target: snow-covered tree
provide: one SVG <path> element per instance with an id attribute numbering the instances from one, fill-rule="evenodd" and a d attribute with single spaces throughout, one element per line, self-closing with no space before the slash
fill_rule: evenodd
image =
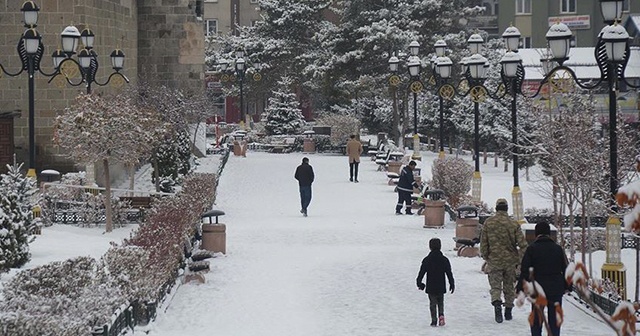
<path id="1" fill-rule="evenodd" d="M 175 132 L 156 148 L 152 156 L 152 161 L 156 162 L 152 176 L 152 182 L 156 182 L 156 179 L 160 179 L 162 184 L 168 184 L 167 187 L 175 185 L 179 180 L 179 176 L 188 174 L 191 169 L 191 144 L 188 133 L 185 130 Z M 170 189 L 165 189 L 164 192 L 170 192 Z"/>
<path id="2" fill-rule="evenodd" d="M 151 146 L 155 143 L 161 125 L 154 110 L 136 107 L 130 97 L 123 95 L 107 98 L 96 95 L 79 95 L 71 106 L 67 107 L 62 114 L 57 117 L 54 127 L 54 142 L 67 150 L 69 156 L 78 161 L 89 161 L 102 162 L 105 174 L 105 185 L 106 231 L 111 232 L 113 227 L 111 200 L 111 187 L 109 169 L 110 162 L 121 162 L 127 164 L 138 161 L 140 153 L 151 153 Z"/>
<path id="3" fill-rule="evenodd" d="M 32 209 L 39 204 L 39 197 L 37 184 L 35 179 L 29 178 L 23 175 L 22 170 L 23 164 L 14 163 L 13 165 L 7 165 L 7 173 L 2 175 L 1 174 L 0 187 L 0 193 L 7 195 L 15 195 L 15 200 L 26 213 L 31 214 L 24 223 L 28 233 L 33 234 L 36 227 L 36 222 L 33 218 L 32 213 Z"/>
<path id="4" fill-rule="evenodd" d="M 450 1 L 378 0 L 343 0 L 337 2 L 336 11 L 340 16 L 341 22 L 337 33 L 332 33 L 324 39 L 326 48 L 333 51 L 324 62 L 328 64 L 325 77 L 325 90 L 334 94 L 329 103 L 339 103 L 341 99 L 354 100 L 354 87 L 371 91 L 369 95 L 360 92 L 359 96 L 391 97 L 388 92 L 389 84 L 388 60 L 391 55 L 395 55 L 405 62 L 408 56 L 407 47 L 411 41 L 418 41 L 421 45 L 422 63 L 428 65 L 430 56 L 433 52 L 433 42 L 449 33 L 457 33 L 466 29 L 462 23 L 465 18 L 479 13 L 482 9 L 470 5 L 471 1 L 460 0 Z M 394 140 L 399 140 L 409 125 L 412 118 L 409 108 L 410 92 L 408 88 L 409 80 L 405 66 L 401 68 L 398 74 L 402 76 L 402 83 L 395 92 L 398 97 L 398 106 L 388 118 Z M 364 86 L 360 85 L 361 77 L 371 77 L 376 84 Z M 335 85 L 340 91 L 330 88 Z M 426 110 L 421 107 L 421 115 Z M 424 97 L 422 92 L 419 99 Z"/>
<path id="5" fill-rule="evenodd" d="M 304 127 L 304 118 L 302 115 L 296 95 L 292 90 L 293 81 L 291 77 L 285 76 L 278 83 L 277 88 L 273 91 L 273 95 L 269 100 L 268 107 L 265 109 L 266 117 L 265 129 L 269 135 L 288 134 L 299 134 L 303 125 Z"/>
<path id="6" fill-rule="evenodd" d="M 29 247 L 29 238 L 28 225 L 32 219 L 32 214 L 30 209 L 25 211 L 18 201 L 18 195 L 14 193 L 10 194 L 4 194 L 0 195 L 0 273 L 6 271 L 10 268 L 15 268 L 20 267 L 30 260 Z"/>

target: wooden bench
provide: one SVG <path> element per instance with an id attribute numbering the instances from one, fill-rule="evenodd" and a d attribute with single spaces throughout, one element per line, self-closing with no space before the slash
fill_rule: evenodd
<path id="1" fill-rule="evenodd" d="M 285 138 L 282 142 L 274 143 L 270 145 L 270 152 L 273 153 L 287 153 L 291 152 L 295 143 L 295 138 Z"/>
<path id="2" fill-rule="evenodd" d="M 132 208 L 137 209 L 146 209 L 151 208 L 152 203 L 154 198 L 150 196 L 123 196 L 119 197 L 120 201 L 127 202 L 128 202 Z"/>

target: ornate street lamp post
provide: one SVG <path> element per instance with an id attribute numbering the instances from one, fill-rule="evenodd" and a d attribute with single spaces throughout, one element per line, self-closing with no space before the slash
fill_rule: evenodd
<path id="1" fill-rule="evenodd" d="M 540 92 L 540 88 L 551 80 L 558 71 L 568 73 L 577 85 L 585 89 L 594 89 L 606 81 L 609 95 L 609 169 L 609 183 L 610 193 L 609 197 L 610 215 L 606 224 L 606 261 L 602 268 L 602 277 L 609 279 L 616 284 L 623 299 L 626 299 L 626 269 L 621 260 L 621 223 L 615 198 L 618 189 L 617 138 L 617 92 L 619 79 L 624 81 L 628 87 L 639 88 L 627 81 L 624 74 L 630 55 L 629 36 L 625 29 L 616 23 L 621 17 L 623 0 L 600 0 L 601 10 L 604 22 L 610 24 L 603 28 L 599 35 L 595 50 L 595 58 L 601 73 L 600 79 L 593 85 L 580 81 L 572 70 L 562 64 L 569 58 L 571 31 L 564 23 L 557 23 L 552 25 L 546 35 L 553 60 L 559 64 L 551 70 L 543 79 L 536 95 Z"/>
<path id="2" fill-rule="evenodd" d="M 410 79 L 409 88 L 413 94 L 413 147 L 412 160 L 421 160 L 420 149 L 420 141 L 418 132 L 417 101 L 417 94 L 423 89 L 423 85 L 420 79 L 420 74 L 422 66 L 420 59 L 418 56 L 420 45 L 417 41 L 413 41 L 409 44 L 409 48 L 411 56 L 408 58 L 406 66 L 409 73 Z M 388 59 L 389 68 L 392 73 L 389 79 L 392 91 L 394 115 L 396 115 L 397 109 L 397 87 L 401 82 L 401 80 L 397 73 L 400 61 L 394 54 Z"/>
<path id="3" fill-rule="evenodd" d="M 46 77 L 51 77 L 50 82 L 59 75 L 64 75 L 65 80 L 74 85 L 69 79 L 77 71 L 81 63 L 71 58 L 76 52 L 80 38 L 90 51 L 93 43 L 93 34 L 82 36 L 75 26 L 67 26 L 61 34 L 62 50 L 57 50 L 52 54 L 54 73 L 47 73 L 42 70 L 40 65 L 44 51 L 41 34 L 36 30 L 38 18 L 39 7 L 32 1 L 25 1 L 20 9 L 23 13 L 24 24 L 27 29 L 20 38 L 17 48 L 22 65 L 19 71 L 15 73 L 9 72 L 0 63 L 0 68 L 4 74 L 13 77 L 17 77 L 25 70 L 28 75 L 28 101 L 29 159 L 27 176 L 36 177 L 35 156 L 35 73 L 39 72 Z M 79 58 L 80 62 L 89 62 L 86 68 L 80 67 L 83 80 L 87 85 L 89 94 L 91 82 L 95 82 L 95 76 L 97 69 L 97 60 L 94 54 L 82 55 L 86 59 Z M 128 82 L 128 79 L 118 72 L 122 69 L 124 58 L 122 51 L 113 51 L 112 58 L 116 72 L 110 78 L 116 75 Z"/>
<path id="4" fill-rule="evenodd" d="M 507 91 L 511 97 L 511 112 L 512 142 L 513 180 L 512 199 L 514 219 L 521 224 L 525 222 L 524 216 L 523 199 L 521 190 L 519 186 L 519 168 L 517 120 L 517 95 L 522 93 L 521 89 L 524 78 L 524 69 L 521 56 L 517 53 L 519 44 L 520 34 L 519 30 L 515 27 L 508 27 L 502 35 L 504 39 L 507 50 L 501 61 L 502 69 L 502 79 Z"/>

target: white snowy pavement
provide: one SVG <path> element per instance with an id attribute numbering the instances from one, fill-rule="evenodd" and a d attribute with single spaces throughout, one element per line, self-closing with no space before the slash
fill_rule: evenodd
<path id="1" fill-rule="evenodd" d="M 164 313 L 164 307 L 149 329 L 152 336 L 298 336 L 364 335 L 371 336 L 456 335 L 528 335 L 528 307 L 514 310 L 514 320 L 498 324 L 493 319 L 486 276 L 480 272 L 481 258 L 458 258 L 453 250 L 454 223 L 448 223 L 444 229 L 424 229 L 422 216 L 394 216 L 396 195 L 386 183 L 386 175 L 376 171 L 377 165 L 365 158 L 360 166 L 360 183 L 349 183 L 347 158 L 343 156 L 308 155 L 316 175 L 308 218 L 301 216 L 297 182 L 292 177 L 303 154 L 273 154 L 249 152 L 246 158 L 230 157 L 221 179 L 216 207 L 227 213 L 219 220 L 227 225 L 227 255 L 211 259 L 211 269 L 204 284 L 189 283 L 181 286 Z M 421 260 L 428 252 L 427 241 L 435 236 L 442 239 L 444 253 L 451 261 L 456 284 L 455 294 L 445 294 L 445 312 L 447 323 L 444 327 L 430 328 L 427 295 L 416 289 L 415 280 Z M 562 335 L 613 335 L 605 325 L 574 307 L 565 299 L 565 322 Z M 509 173 L 502 173 L 494 182 L 490 174 L 483 175 L 483 183 L 488 186 L 510 180 Z M 423 152 L 425 165 L 430 165 L 434 157 Z M 430 167 L 423 167 L 423 175 L 430 174 Z M 208 169 L 204 159 L 200 170 Z M 496 199 L 486 199 L 491 205 Z M 508 183 L 503 190 L 511 190 Z"/>

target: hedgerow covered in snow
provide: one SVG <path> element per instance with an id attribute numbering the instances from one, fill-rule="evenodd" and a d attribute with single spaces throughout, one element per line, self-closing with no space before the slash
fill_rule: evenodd
<path id="1" fill-rule="evenodd" d="M 216 181 L 214 174 L 195 173 L 188 175 L 179 194 L 156 201 L 146 219 L 134 233 L 120 245 L 114 244 L 99 261 L 89 257 L 80 257 L 64 261 L 51 263 L 20 272 L 3 287 L 3 299 L 0 303 L 0 336 L 28 336 L 39 335 L 86 336 L 92 327 L 108 324 L 114 311 L 123 304 L 133 303 L 140 310 L 146 307 L 145 303 L 161 300 L 168 287 L 174 284 L 180 267 L 185 258 L 185 243 L 194 237 L 200 222 L 200 215 L 212 206 Z"/>

